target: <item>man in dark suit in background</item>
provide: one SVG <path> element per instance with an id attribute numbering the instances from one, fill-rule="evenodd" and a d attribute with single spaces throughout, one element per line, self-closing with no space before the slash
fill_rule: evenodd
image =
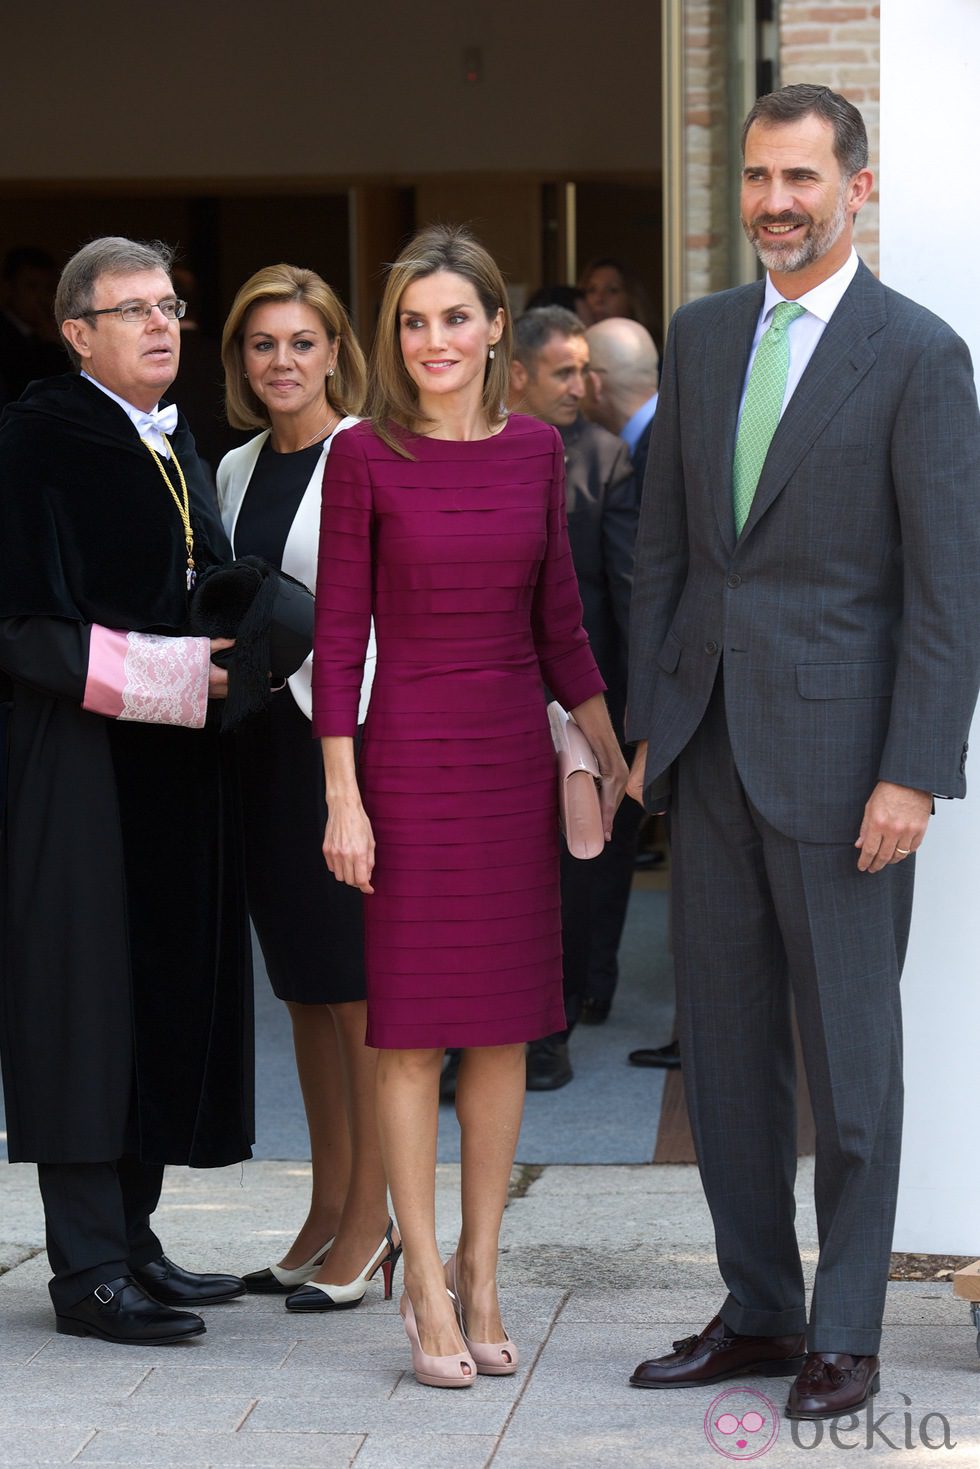
<path id="1" fill-rule="evenodd" d="M 642 493 L 659 388 L 659 357 L 653 338 L 643 325 L 630 319 L 611 317 L 597 323 L 585 331 L 589 350 L 589 389 L 583 410 L 588 418 L 620 437 L 627 446 L 634 468 L 638 490 Z M 637 1048 L 628 1053 L 630 1065 L 658 1069 L 676 1069 L 680 1063 L 676 1029 L 667 1044 Z M 659 823 L 650 815 L 641 826 L 638 844 L 646 865 L 663 862 L 663 851 L 649 848 L 648 842 Z"/>
<path id="2" fill-rule="evenodd" d="M 756 101 L 743 130 L 742 224 L 767 270 L 767 280 L 683 306 L 672 322 L 651 446 L 637 554 L 627 732 L 638 744 L 630 786 L 655 811 L 670 803 L 679 1031 L 687 1100 L 727 1298 L 708 1327 L 635 1370 L 633 1384 L 655 1389 L 715 1382 L 746 1373 L 796 1375 L 786 1412 L 794 1418 L 828 1418 L 860 1409 L 878 1386 L 878 1353 L 898 1180 L 902 1115 L 900 979 L 910 917 L 915 853 L 925 836 L 934 797 L 964 796 L 967 737 L 980 678 L 980 424 L 968 350 L 947 324 L 879 283 L 852 251 L 853 220 L 872 190 L 864 123 L 854 106 L 822 86 L 796 85 Z M 817 1133 L 815 1201 L 821 1247 L 808 1321 L 794 1222 L 795 1130 L 790 995 L 795 1003 Z"/>
<path id="3" fill-rule="evenodd" d="M 637 486 L 627 449 L 621 440 L 581 416 L 589 357 L 584 326 L 577 316 L 561 307 L 545 307 L 525 313 L 516 323 L 511 382 L 511 406 L 556 426 L 564 442 L 569 539 L 583 604 L 584 622 L 596 660 L 608 687 L 607 699 L 613 724 L 622 740 L 626 685 L 629 609 L 638 507 Z M 562 879 L 565 1006 L 570 1028 L 581 1018 L 606 1019 L 617 980 L 617 954 L 629 897 L 639 812 L 632 802 L 624 802 L 616 816 L 611 842 L 596 860 L 578 861 L 562 851 Z M 533 1042 L 528 1051 L 528 1087 L 533 1090 L 553 1090 L 573 1079 L 564 1035 Z"/>
<path id="4" fill-rule="evenodd" d="M 590 389 L 582 409 L 588 418 L 623 439 L 631 458 L 638 487 L 642 488 L 659 386 L 659 358 L 653 338 L 644 326 L 630 319 L 613 317 L 602 320 L 587 329 Z"/>

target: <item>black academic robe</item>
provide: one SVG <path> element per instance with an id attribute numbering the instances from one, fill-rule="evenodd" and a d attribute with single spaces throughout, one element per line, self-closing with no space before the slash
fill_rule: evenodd
<path id="1" fill-rule="evenodd" d="M 229 746 L 211 717 L 203 730 L 113 720 L 82 709 L 92 625 L 173 636 L 187 632 L 184 529 L 158 469 L 120 406 L 83 378 L 68 375 L 33 384 L 0 423 L 0 664 L 13 686 L 8 745 L 8 789 L 0 865 L 0 1043 L 11 1161 L 78 1162 L 112 1159 L 133 1150 L 146 1162 L 218 1166 L 248 1157 L 253 1134 L 251 976 L 236 789 Z M 190 490 L 198 568 L 228 559 L 230 553 L 184 419 L 171 438 Z"/>

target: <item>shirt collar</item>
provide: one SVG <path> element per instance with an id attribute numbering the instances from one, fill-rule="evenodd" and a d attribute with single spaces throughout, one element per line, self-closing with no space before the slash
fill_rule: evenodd
<path id="1" fill-rule="evenodd" d="M 630 418 L 623 426 L 620 431 L 620 437 L 626 444 L 631 454 L 634 450 L 644 430 L 652 419 L 655 413 L 658 399 L 658 393 L 654 393 Z"/>
<path id="2" fill-rule="evenodd" d="M 859 261 L 856 251 L 852 248 L 849 257 L 838 271 L 798 298 L 799 304 L 826 325 L 829 321 L 857 272 Z M 763 321 L 767 320 L 776 306 L 786 299 L 773 284 L 771 277 L 767 273 L 763 315 Z"/>
<path id="3" fill-rule="evenodd" d="M 147 411 L 138 408 L 109 389 L 82 369 L 81 375 L 122 408 L 134 423 L 145 417 Z M 150 412 L 155 411 L 159 406 L 159 401 Z"/>

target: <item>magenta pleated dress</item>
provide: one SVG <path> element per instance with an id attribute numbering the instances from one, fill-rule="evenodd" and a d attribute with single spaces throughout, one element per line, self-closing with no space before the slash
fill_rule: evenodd
<path id="1" fill-rule="evenodd" d="M 555 758 L 546 719 L 544 684 L 569 708 L 605 689 L 589 647 L 566 532 L 563 448 L 557 431 L 535 419 L 513 414 L 499 435 L 470 443 L 409 436 L 412 460 L 394 453 L 364 422 L 336 438 L 325 470 L 318 572 L 313 688 L 313 734 L 351 737 L 355 731 L 362 664 L 373 612 L 379 656 L 358 766 L 363 799 L 376 839 L 375 892 L 364 899 L 369 1045 L 397 1049 L 482 1046 L 530 1041 L 564 1028 Z"/>

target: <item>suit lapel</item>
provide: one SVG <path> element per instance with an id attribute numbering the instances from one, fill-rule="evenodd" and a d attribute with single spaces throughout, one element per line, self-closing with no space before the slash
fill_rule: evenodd
<path id="1" fill-rule="evenodd" d="M 716 334 L 716 345 L 705 350 L 702 389 L 702 418 L 709 477 L 720 532 L 728 551 L 734 550 L 735 538 L 732 497 L 732 465 L 739 405 L 751 347 L 764 297 L 764 282 L 758 282 L 736 293 L 735 299 L 722 306 Z"/>
<path id="2" fill-rule="evenodd" d="M 875 362 L 878 355 L 869 338 L 885 323 L 884 292 L 863 264 L 828 323 L 780 421 L 764 465 L 743 534 L 748 535 L 781 492 L 808 450 Z"/>

